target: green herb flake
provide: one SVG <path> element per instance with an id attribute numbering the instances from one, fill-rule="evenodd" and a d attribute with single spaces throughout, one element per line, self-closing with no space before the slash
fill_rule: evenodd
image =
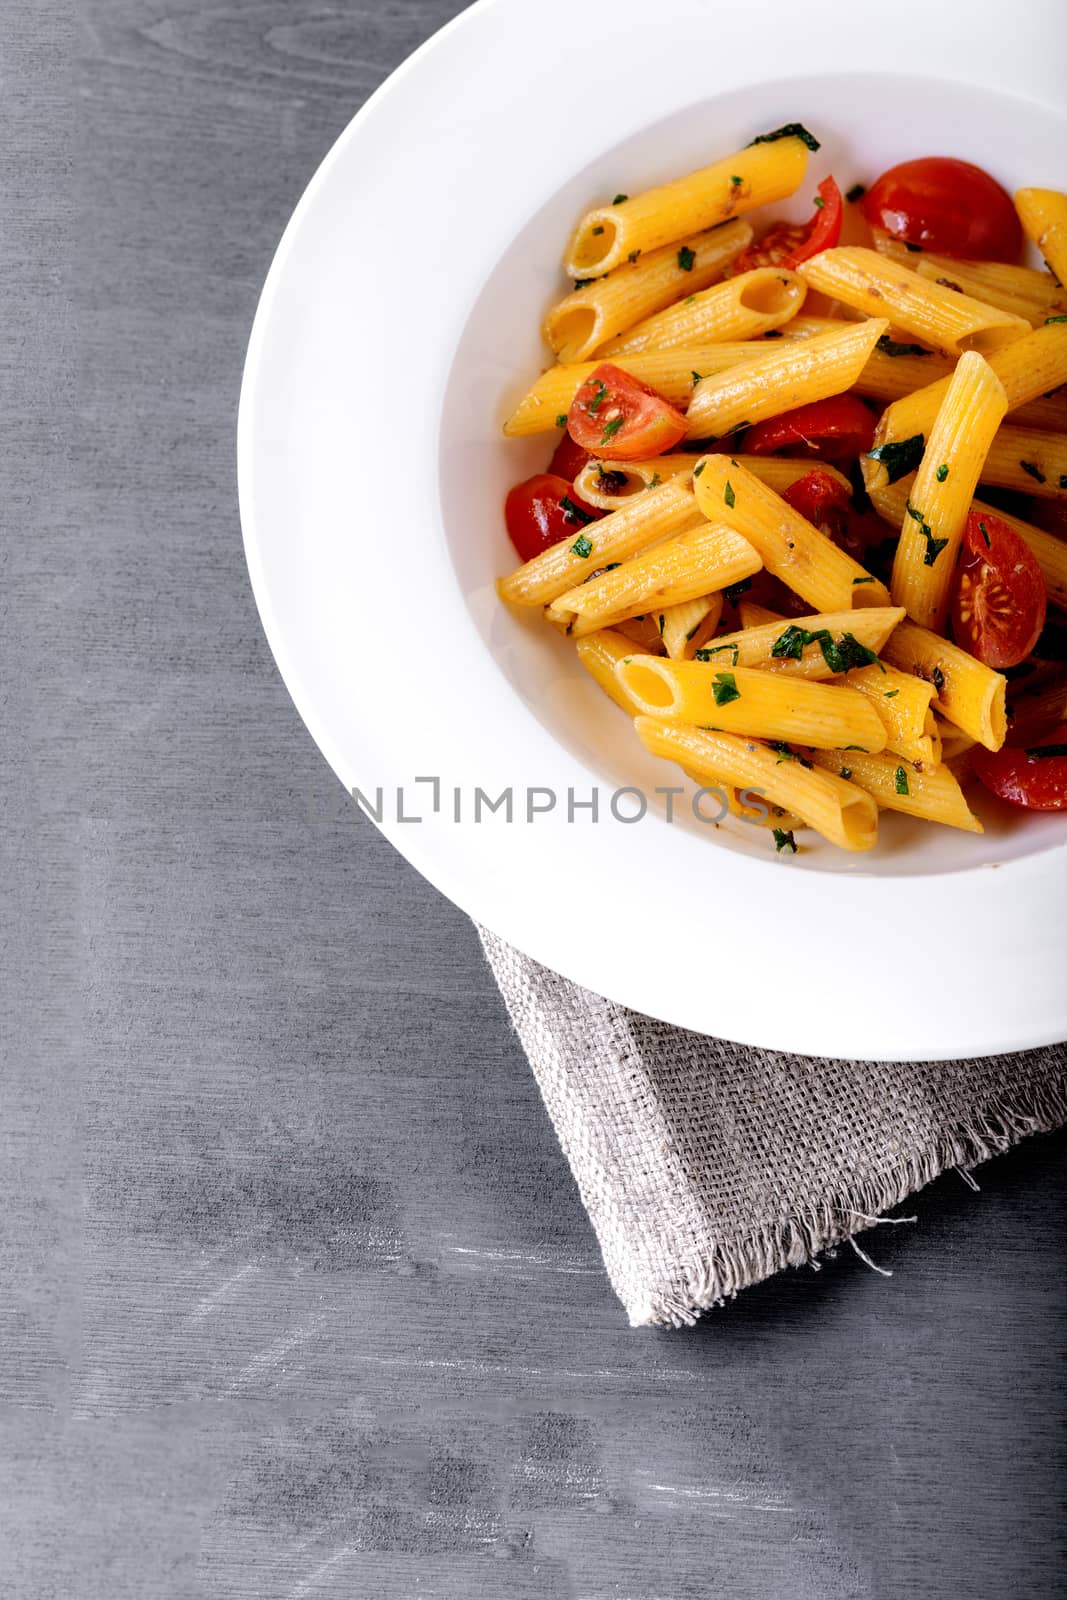
<path id="1" fill-rule="evenodd" d="M 944 675 L 940 667 L 935 666 L 932 673 L 932 681 L 936 690 L 939 695 L 943 691 L 945 683 Z"/>
<path id="2" fill-rule="evenodd" d="M 573 553 L 582 558 L 587 558 L 591 555 L 593 548 L 592 541 L 582 534 L 570 548 Z"/>
<path id="3" fill-rule="evenodd" d="M 619 205 L 625 202 L 630 198 L 626 193 L 619 193 L 614 198 L 612 202 L 613 206 Z"/>
<path id="4" fill-rule="evenodd" d="M 738 175 L 730 175 L 730 182 L 732 186 L 737 187 L 741 186 L 743 182 L 742 176 Z"/>
<path id="5" fill-rule="evenodd" d="M 895 698 L 900 692 L 897 688 L 889 691 L 884 691 L 884 698 Z"/>
<path id="6" fill-rule="evenodd" d="M 588 403 L 586 409 L 590 415 L 595 415 L 599 410 L 608 392 L 605 384 L 601 381 L 597 379 L 595 393 Z"/>
<path id="7" fill-rule="evenodd" d="M 932 353 L 920 344 L 897 342 L 887 334 L 880 337 L 875 345 L 878 350 L 889 357 L 917 356 L 922 357 Z"/>
<path id="8" fill-rule="evenodd" d="M 845 198 L 851 203 L 857 203 L 866 193 L 866 186 L 861 183 L 857 182 L 847 190 Z"/>
<path id="9" fill-rule="evenodd" d="M 713 685 L 713 697 L 717 706 L 724 706 L 741 697 L 733 672 L 724 672 L 717 673 Z"/>
<path id="10" fill-rule="evenodd" d="M 769 132 L 755 137 L 750 143 L 749 147 L 765 143 L 775 142 L 784 138 L 793 137 L 799 138 L 812 153 L 819 151 L 820 143 L 801 123 L 789 123 Z"/>
<path id="11" fill-rule="evenodd" d="M 1023 460 L 1019 460 L 1019 464 L 1020 468 L 1036 481 L 1042 484 L 1047 482 L 1046 476 L 1035 463 Z"/>
<path id="12" fill-rule="evenodd" d="M 704 376 L 694 369 L 691 369 L 691 374 L 694 384 L 701 382 Z"/>
<path id="13" fill-rule="evenodd" d="M 726 599 L 732 602 L 736 602 L 739 597 L 750 589 L 752 585 L 752 578 L 748 577 L 741 580 L 736 584 L 726 587 L 723 592 Z"/>
<path id="14" fill-rule="evenodd" d="M 733 509 L 736 503 L 736 498 L 734 490 L 729 480 L 727 480 L 724 491 L 724 501 L 727 507 Z"/>
<path id="15" fill-rule="evenodd" d="M 921 433 L 904 440 L 887 442 L 874 448 L 867 453 L 869 458 L 882 464 L 886 468 L 889 484 L 894 483 L 919 466 L 925 446 L 925 436 Z"/>
<path id="16" fill-rule="evenodd" d="M 792 831 L 773 828 L 772 833 L 777 854 L 787 851 L 795 855 L 797 851 L 797 845 Z"/>
<path id="17" fill-rule="evenodd" d="M 592 232 L 594 236 L 604 235 L 603 234 L 605 230 L 603 225 L 598 225 L 593 227 Z"/>
<path id="18" fill-rule="evenodd" d="M 876 581 L 872 575 L 866 575 L 859 577 L 852 579 L 853 586 L 863 585 L 872 583 Z"/>
<path id="19" fill-rule="evenodd" d="M 906 771 L 903 766 L 898 766 L 895 773 L 894 784 L 895 782 L 895 792 L 899 795 L 909 795 L 909 790 L 908 779 Z"/>
<path id="20" fill-rule="evenodd" d="M 662 480 L 658 472 L 655 472 L 652 477 L 647 487 L 650 489 L 654 488 L 660 485 Z"/>
<path id="21" fill-rule="evenodd" d="M 773 644 L 771 650 L 771 657 L 801 660 L 805 645 L 813 641 L 815 636 L 806 630 L 791 624 Z"/>
<path id="22" fill-rule="evenodd" d="M 559 503 L 567 521 L 582 525 L 586 525 L 595 520 L 593 516 L 586 512 L 573 501 L 570 497 L 565 495 L 561 498 Z"/>
<path id="23" fill-rule="evenodd" d="M 556 427 L 565 428 L 568 422 L 568 417 L 567 413 L 559 413 L 556 418 Z"/>
<path id="24" fill-rule="evenodd" d="M 696 253 L 689 246 L 683 246 L 678 252 L 677 258 L 679 267 L 684 271 L 691 272 L 693 268 L 696 258 Z"/>
<path id="25" fill-rule="evenodd" d="M 665 625 L 665 618 L 663 614 L 659 614 L 658 619 L 658 630 L 661 637 L 663 636 Z"/>
<path id="26" fill-rule="evenodd" d="M 594 277 L 574 279 L 574 285 L 575 291 L 581 290 L 598 280 Z"/>
<path id="27" fill-rule="evenodd" d="M 813 205 L 818 209 L 824 209 L 826 202 L 822 196 L 816 195 L 813 199 Z"/>
<path id="28" fill-rule="evenodd" d="M 870 753 L 865 747 L 854 744 L 849 744 L 842 747 L 846 751 L 855 751 L 861 753 Z"/>
<path id="29" fill-rule="evenodd" d="M 687 306 L 695 302 L 696 297 L 695 293 L 688 295 L 682 303 Z"/>
<path id="30" fill-rule="evenodd" d="M 840 770 L 840 777 L 847 780 L 852 778 L 852 769 L 844 765 Z"/>
<path id="31" fill-rule="evenodd" d="M 732 665 L 736 667 L 738 664 L 740 651 L 737 642 L 730 642 L 713 647 L 703 647 L 694 652 L 694 659 L 703 662 L 707 662 L 720 653 L 729 652 L 733 653 Z"/>
<path id="32" fill-rule="evenodd" d="M 942 464 L 937 467 L 935 476 L 938 483 L 944 483 L 949 476 L 950 467 L 946 464 Z"/>
<path id="33" fill-rule="evenodd" d="M 979 520 L 978 525 L 980 532 L 981 532 L 987 549 L 991 548 L 991 542 L 989 532 L 986 524 L 984 520 Z"/>
<path id="34" fill-rule="evenodd" d="M 942 551 L 946 548 L 949 542 L 947 538 L 938 539 L 933 537 L 929 528 L 924 525 L 923 532 L 926 539 L 926 548 L 923 558 L 923 564 L 928 567 L 933 567 Z"/>
<path id="35" fill-rule="evenodd" d="M 703 472 L 705 470 L 706 462 L 702 460 L 695 466 L 693 473 L 694 478 L 698 478 Z"/>
<path id="36" fill-rule="evenodd" d="M 812 763 L 795 751 L 784 741 L 768 741 L 769 747 L 777 753 L 778 757 L 776 766 L 786 761 L 795 761 L 804 768 L 812 770 Z"/>
<path id="37" fill-rule="evenodd" d="M 606 423 L 600 442 L 601 445 L 608 443 L 622 427 L 624 422 L 624 416 L 620 416 Z"/>
<path id="38" fill-rule="evenodd" d="M 1067 314 L 1058 314 L 1045 319 L 1045 326 L 1049 325 L 1067 323 Z"/>
<path id="39" fill-rule="evenodd" d="M 823 629 L 813 632 L 792 623 L 772 645 L 771 654 L 774 658 L 800 660 L 805 647 L 813 643 L 818 643 L 826 665 L 833 674 L 846 673 L 851 669 L 877 664 L 884 673 L 885 669 L 873 651 L 856 639 L 852 633 L 844 631 L 839 641 L 834 640 L 829 630 Z"/>

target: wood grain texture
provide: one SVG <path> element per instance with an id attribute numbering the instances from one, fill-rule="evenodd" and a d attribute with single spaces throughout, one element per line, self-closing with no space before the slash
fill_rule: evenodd
<path id="1" fill-rule="evenodd" d="M 271 251 L 310 173 L 362 100 L 406 54 L 461 7 L 438 0 L 84 0 L 72 25 L 55 0 L 8 0 L 0 20 L 11 126 L 2 146 L 6 560 L 0 635 L 4 829 L 2 1193 L 4 1284 L 0 1305 L 0 1593 L 96 1600 L 706 1600 L 941 1600 L 953 1596 L 1046 1600 L 1064 1591 L 1065 1140 L 1038 1141 L 984 1171 L 977 1197 L 952 1175 L 916 1202 L 919 1223 L 865 1240 L 890 1282 L 847 1257 L 757 1288 L 688 1334 L 630 1332 L 602 1274 L 590 1232 L 469 925 L 344 804 L 290 704 L 263 642 L 243 566 L 234 491 L 234 417 L 244 345 Z"/>

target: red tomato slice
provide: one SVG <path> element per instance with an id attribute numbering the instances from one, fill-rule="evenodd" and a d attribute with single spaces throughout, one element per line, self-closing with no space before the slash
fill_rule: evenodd
<path id="1" fill-rule="evenodd" d="M 791 268 L 824 250 L 838 245 L 841 233 L 843 208 L 841 194 L 833 177 L 827 177 L 818 187 L 815 213 L 808 223 L 799 225 L 777 224 L 764 237 L 747 248 L 735 261 L 732 268 L 732 274 L 767 266 L 780 266 Z"/>
<path id="2" fill-rule="evenodd" d="M 782 498 L 810 522 L 831 536 L 843 530 L 845 518 L 851 504 L 850 490 L 829 475 L 816 469 L 799 478 L 782 493 Z"/>
<path id="3" fill-rule="evenodd" d="M 1017 261 L 1022 245 L 1021 227 L 1010 195 L 983 169 L 958 159 L 931 157 L 904 162 L 883 173 L 863 197 L 863 213 L 870 226 L 904 242 L 960 258 Z"/>
<path id="4" fill-rule="evenodd" d="M 1067 810 L 1067 722 L 1025 749 L 1003 749 L 995 753 L 976 746 L 973 755 L 973 769 L 986 787 L 1006 801 L 1024 808 L 1045 811 Z"/>
<path id="5" fill-rule="evenodd" d="M 1043 575 L 1031 550 L 1013 529 L 992 512 L 970 510 L 960 557 L 951 613 L 954 641 L 997 671 L 1017 665 L 1032 652 L 1044 625 L 1047 597 Z"/>
<path id="6" fill-rule="evenodd" d="M 862 401 L 851 395 L 840 395 L 805 405 L 754 425 L 745 433 L 743 449 L 746 453 L 769 454 L 784 450 L 795 452 L 799 449 L 819 458 L 833 462 L 851 459 L 867 452 L 873 445 L 874 418 Z"/>
<path id="7" fill-rule="evenodd" d="M 601 517 L 603 513 L 575 497 L 572 484 L 562 477 L 549 474 L 538 474 L 511 488 L 505 500 L 505 517 L 508 533 L 517 552 L 525 562 L 566 538 L 577 540 L 585 526 Z"/>
<path id="8" fill-rule="evenodd" d="M 569 433 L 564 432 L 557 445 L 548 467 L 548 472 L 563 478 L 572 483 L 590 459 L 590 453 L 574 442 Z"/>
<path id="9" fill-rule="evenodd" d="M 682 441 L 688 431 L 685 416 L 654 390 L 613 364 L 606 362 L 597 367 L 576 394 L 568 415 L 568 433 L 579 446 L 600 458 L 614 460 L 634 460 L 660 455 Z"/>

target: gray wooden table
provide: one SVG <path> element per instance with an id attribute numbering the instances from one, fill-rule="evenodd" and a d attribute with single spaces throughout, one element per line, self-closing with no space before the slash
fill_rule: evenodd
<path id="1" fill-rule="evenodd" d="M 3 9 L 3 463 L 6 521 L 0 713 L 4 720 L 3 1077 L 0 1125 L 0 1594 L 22 1597 L 427 1600 L 900 1600 L 1045 1600 L 1065 1592 L 1065 1140 L 1040 1140 L 984 1171 L 978 1196 L 953 1175 L 918 1200 L 914 1226 L 866 1240 L 891 1282 L 846 1257 L 755 1289 L 690 1333 L 630 1332 L 609 1289 L 566 1169 L 468 924 L 347 808 L 291 706 L 264 644 L 244 573 L 234 492 L 234 414 L 244 345 L 272 247 L 314 166 L 369 91 L 458 5 L 446 0 L 85 0 L 72 26 L 57 0 L 8 0 Z"/>

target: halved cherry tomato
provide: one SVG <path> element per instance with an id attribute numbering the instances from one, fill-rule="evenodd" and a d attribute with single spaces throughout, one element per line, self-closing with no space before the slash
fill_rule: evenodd
<path id="1" fill-rule="evenodd" d="M 861 400 L 851 395 L 839 395 L 805 405 L 754 425 L 745 433 L 743 449 L 748 454 L 770 454 L 785 450 L 795 453 L 806 453 L 827 461 L 836 462 L 857 457 L 872 448 L 875 424 L 873 416 Z"/>
<path id="2" fill-rule="evenodd" d="M 842 224 L 842 197 L 833 177 L 829 176 L 818 187 L 815 213 L 808 223 L 797 225 L 780 223 L 746 249 L 734 262 L 732 270 L 733 275 L 759 267 L 778 266 L 792 268 L 822 251 L 838 245 Z"/>
<path id="3" fill-rule="evenodd" d="M 574 496 L 573 485 L 562 477 L 549 474 L 538 474 L 511 488 L 505 500 L 505 517 L 508 533 L 517 552 L 525 562 L 566 538 L 578 539 L 586 525 L 600 518 L 604 514 Z"/>
<path id="4" fill-rule="evenodd" d="M 559 440 L 548 467 L 548 472 L 559 476 L 572 483 L 590 459 L 590 453 L 574 442 L 569 433 L 565 431 Z"/>
<path id="5" fill-rule="evenodd" d="M 1030 809 L 1045 811 L 1067 810 L 1067 722 L 1025 749 L 1002 749 L 995 753 L 976 746 L 972 757 L 974 770 L 985 786 L 1007 802 Z"/>
<path id="6" fill-rule="evenodd" d="M 959 258 L 1017 261 L 1022 244 L 1022 231 L 1011 197 L 985 170 L 955 158 L 932 157 L 904 162 L 884 172 L 869 189 L 863 200 L 863 213 L 869 225 L 905 242 Z"/>
<path id="7" fill-rule="evenodd" d="M 969 513 L 961 552 L 951 610 L 954 641 L 989 666 L 1001 670 L 1017 665 L 1032 652 L 1044 625 L 1047 597 L 1043 575 L 1031 550 L 1011 527 L 990 511 L 973 509 Z"/>
<path id="8" fill-rule="evenodd" d="M 568 413 L 568 433 L 577 444 L 599 458 L 614 460 L 635 460 L 660 455 L 685 438 L 687 427 L 685 416 L 654 390 L 613 364 L 606 362 L 598 366 L 578 391 Z"/>
<path id="9" fill-rule="evenodd" d="M 815 469 L 798 479 L 782 492 L 782 498 L 810 522 L 832 537 L 843 529 L 845 518 L 851 504 L 850 490 L 827 473 Z"/>

